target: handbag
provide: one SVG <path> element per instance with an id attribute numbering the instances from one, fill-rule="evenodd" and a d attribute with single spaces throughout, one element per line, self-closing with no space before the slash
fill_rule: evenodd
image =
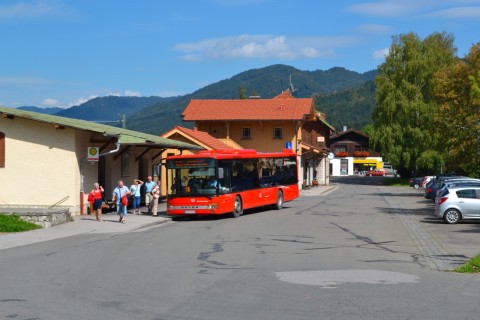
<path id="1" fill-rule="evenodd" d="M 121 205 L 123 206 L 127 206 L 128 204 L 128 199 L 126 195 L 124 195 L 121 199 Z"/>
<path id="2" fill-rule="evenodd" d="M 88 194 L 87 202 L 88 201 L 90 203 L 94 203 L 94 198 L 92 192 Z"/>

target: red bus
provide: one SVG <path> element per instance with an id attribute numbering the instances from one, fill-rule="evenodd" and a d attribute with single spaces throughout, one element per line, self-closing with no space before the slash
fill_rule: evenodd
<path id="1" fill-rule="evenodd" d="M 286 149 L 280 153 L 259 153 L 254 150 L 235 150 L 220 150 L 200 151 L 194 155 L 171 156 L 166 158 L 167 180 L 167 214 L 172 217 L 177 217 L 189 215 L 212 215 L 231 213 L 233 217 L 238 217 L 243 214 L 244 209 L 272 205 L 279 209 L 283 207 L 284 202 L 291 201 L 299 196 L 296 153 Z"/>

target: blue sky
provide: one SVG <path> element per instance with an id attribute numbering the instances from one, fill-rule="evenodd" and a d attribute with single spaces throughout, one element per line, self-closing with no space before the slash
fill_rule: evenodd
<path id="1" fill-rule="evenodd" d="M 0 105 L 15 107 L 25 105 L 69 107 L 97 96 L 114 95 L 169 96 L 189 93 L 206 85 L 231 77 L 240 72 L 279 63 L 291 65 L 302 70 L 328 69 L 337 66 L 360 72 L 374 69 L 382 62 L 394 35 L 413 31 L 422 37 L 436 31 L 453 33 L 459 56 L 464 56 L 472 45 L 480 41 L 480 0 L 381 0 L 377 1 L 261 0 L 140 0 L 133 1 L 102 0 L 0 0 Z"/>

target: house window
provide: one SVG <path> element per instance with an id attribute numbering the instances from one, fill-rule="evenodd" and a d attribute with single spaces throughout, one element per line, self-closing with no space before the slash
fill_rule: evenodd
<path id="1" fill-rule="evenodd" d="M 336 145 L 335 148 L 335 152 L 346 152 L 347 150 L 347 149 L 346 145 Z"/>
<path id="2" fill-rule="evenodd" d="M 242 139 L 251 139 L 251 132 L 250 128 L 243 128 L 242 131 Z"/>
<path id="3" fill-rule="evenodd" d="M 283 139 L 283 129 L 281 128 L 274 128 L 274 139 Z"/>
<path id="4" fill-rule="evenodd" d="M 368 148 L 361 145 L 355 145 L 355 151 L 368 151 Z"/>
<path id="5" fill-rule="evenodd" d="M 1 168 L 5 167 L 5 134 L 2 132 L 0 132 L 0 166 Z"/>
<path id="6" fill-rule="evenodd" d="M 129 151 L 125 151 L 121 156 L 121 176 L 124 177 L 129 177 L 130 175 L 130 153 Z"/>

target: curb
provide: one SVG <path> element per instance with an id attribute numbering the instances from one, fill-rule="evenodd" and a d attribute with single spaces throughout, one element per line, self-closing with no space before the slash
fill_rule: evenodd
<path id="1" fill-rule="evenodd" d="M 147 228 L 152 227 L 158 225 L 164 224 L 172 221 L 172 219 L 170 218 L 163 218 L 162 216 L 162 220 L 157 221 L 155 222 L 147 223 L 143 225 L 137 227 L 133 229 L 131 229 L 125 232 L 132 232 Z"/>

